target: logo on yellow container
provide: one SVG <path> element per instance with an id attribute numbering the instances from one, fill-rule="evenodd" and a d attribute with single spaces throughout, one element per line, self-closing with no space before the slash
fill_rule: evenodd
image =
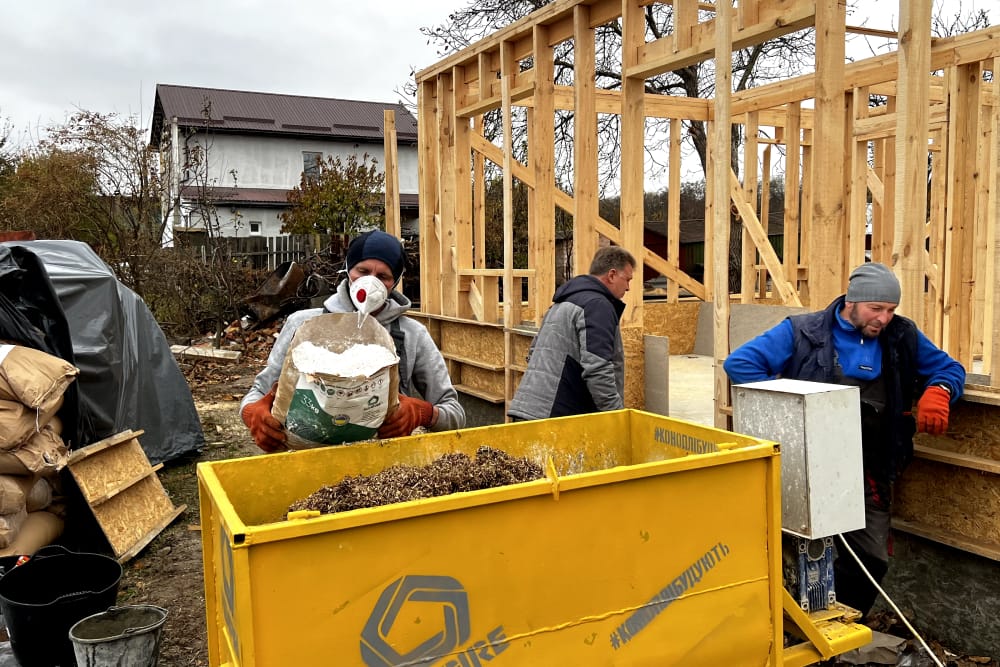
<path id="1" fill-rule="evenodd" d="M 388 667 L 401 664 L 428 664 L 447 655 L 450 659 L 443 667 L 479 667 L 484 659 L 489 661 L 507 647 L 502 625 L 490 632 L 486 640 L 477 642 L 468 650 L 459 650 L 470 638 L 470 620 L 468 594 L 460 582 L 448 576 L 407 575 L 396 580 L 383 590 L 362 632 L 360 645 L 363 662 L 369 667 Z M 439 605 L 441 612 L 440 618 L 428 614 L 429 605 Z M 409 649 L 402 653 L 397 646 L 404 646 Z M 413 633 L 415 629 L 422 634 L 415 637 Z"/>

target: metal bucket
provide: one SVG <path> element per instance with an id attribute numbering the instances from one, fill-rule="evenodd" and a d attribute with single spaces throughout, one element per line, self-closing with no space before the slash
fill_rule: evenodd
<path id="1" fill-rule="evenodd" d="M 76 623 L 69 631 L 69 637 L 73 645 L 77 667 L 103 667 L 111 665 L 126 665 L 130 667 L 156 667 L 158 659 L 161 630 L 167 616 L 166 609 L 151 605 L 133 605 L 110 608 L 103 612 L 89 616 Z"/>

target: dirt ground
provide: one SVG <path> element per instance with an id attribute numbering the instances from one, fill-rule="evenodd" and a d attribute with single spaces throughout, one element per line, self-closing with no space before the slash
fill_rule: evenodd
<path id="1" fill-rule="evenodd" d="M 158 475 L 175 506 L 186 504 L 187 510 L 135 558 L 126 564 L 117 604 L 154 604 L 167 609 L 169 615 L 163 629 L 159 663 L 160 667 L 208 666 L 207 632 L 205 616 L 202 557 L 196 467 L 197 462 L 260 454 L 238 414 L 239 402 L 250 386 L 255 374 L 263 364 L 263 359 L 249 358 L 238 366 L 203 362 L 182 365 L 189 383 L 202 424 L 206 443 L 203 452 L 198 456 L 165 464 Z"/>
<path id="2" fill-rule="evenodd" d="M 268 340 L 254 344 L 238 365 L 200 361 L 181 364 L 189 383 L 203 427 L 206 443 L 201 455 L 167 463 L 157 474 L 175 505 L 186 504 L 187 510 L 135 558 L 126 564 L 117 604 L 155 604 L 168 610 L 169 614 L 163 630 L 159 663 L 161 667 L 208 666 L 207 634 L 205 614 L 196 471 L 197 462 L 260 454 L 237 413 L 239 402 L 266 358 Z M 956 655 L 927 636 L 942 662 L 950 667 L 1000 667 L 1000 661 L 986 657 Z M 908 636 L 893 618 L 879 618 L 876 629 L 900 636 Z M 928 661 L 910 659 L 909 665 L 933 665 Z"/>

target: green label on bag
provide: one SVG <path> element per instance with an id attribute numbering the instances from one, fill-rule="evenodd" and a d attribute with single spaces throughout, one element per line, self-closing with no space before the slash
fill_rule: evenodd
<path id="1" fill-rule="evenodd" d="M 304 440 L 322 444 L 337 444 L 373 438 L 386 413 L 390 374 L 387 367 L 368 378 L 358 379 L 328 378 L 302 373 L 299 378 L 287 412 L 285 426 L 286 430 Z"/>

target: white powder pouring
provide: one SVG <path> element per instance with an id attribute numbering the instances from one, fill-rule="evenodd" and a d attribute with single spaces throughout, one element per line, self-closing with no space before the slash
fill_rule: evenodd
<path id="1" fill-rule="evenodd" d="M 305 341 L 295 347 L 292 351 L 292 360 L 295 366 L 300 372 L 312 374 L 319 373 L 344 377 L 368 377 L 385 367 L 399 361 L 395 353 L 380 345 L 372 344 L 354 344 L 341 353 L 337 353 L 309 342 Z"/>

